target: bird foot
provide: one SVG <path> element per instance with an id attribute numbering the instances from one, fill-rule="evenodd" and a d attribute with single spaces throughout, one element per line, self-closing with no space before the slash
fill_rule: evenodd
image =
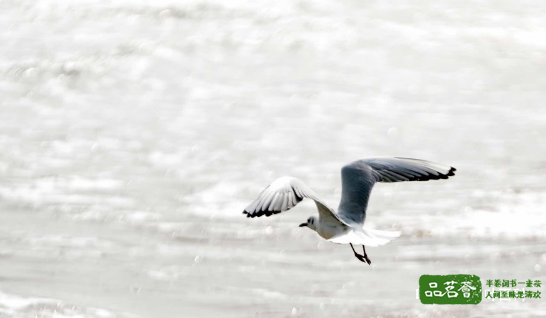
<path id="1" fill-rule="evenodd" d="M 368 258 L 367 254 L 363 254 L 365 255 L 363 256 L 365 259 L 368 265 L 371 265 L 371 260 Z"/>
<path id="2" fill-rule="evenodd" d="M 362 255 L 355 253 L 355 257 L 361 261 L 367 263 L 369 265 L 371 265 L 371 261 L 368 257 L 367 254 Z"/>

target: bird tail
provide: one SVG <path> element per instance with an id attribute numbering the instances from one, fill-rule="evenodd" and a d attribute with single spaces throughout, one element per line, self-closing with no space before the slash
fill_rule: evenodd
<path id="1" fill-rule="evenodd" d="M 378 230 L 362 227 L 362 229 L 357 229 L 351 228 L 346 232 L 338 236 L 332 238 L 328 240 L 334 243 L 341 244 L 350 244 L 370 246 L 378 246 L 386 244 L 392 240 L 400 236 L 400 231 L 392 231 Z"/>

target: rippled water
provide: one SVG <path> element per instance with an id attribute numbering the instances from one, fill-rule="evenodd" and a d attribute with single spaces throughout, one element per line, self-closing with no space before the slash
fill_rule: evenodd
<path id="1" fill-rule="evenodd" d="M 546 184 L 545 109 L 546 91 L 546 4 L 542 1 L 419 2 L 389 1 L 205 1 L 0 1 L 0 253 L 0 317 L 277 317 L 281 316 L 414 317 L 545 317 L 543 300 L 481 302 L 479 306 L 424 306 L 415 298 L 420 274 L 471 273 L 486 279 L 543 279 L 546 271 Z M 377 185 L 373 192 L 367 222 L 377 229 L 401 229 L 402 236 L 389 245 L 368 250 L 373 267 L 356 261 L 348 247 L 324 242 L 314 232 L 296 226 L 316 211 L 308 202 L 281 216 L 248 220 L 240 211 L 273 179 L 286 174 L 301 178 L 335 208 L 340 196 L 340 167 L 351 160 L 378 155 L 397 155 L 427 159 L 458 167 L 458 176 L 447 181 Z"/>

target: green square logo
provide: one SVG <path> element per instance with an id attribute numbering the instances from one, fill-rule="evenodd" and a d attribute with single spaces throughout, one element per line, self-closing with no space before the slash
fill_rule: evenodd
<path id="1" fill-rule="evenodd" d="M 475 275 L 460 274 L 456 275 L 422 275 L 419 280 L 419 297 L 422 304 L 459 304 L 463 305 L 467 304 L 471 304 L 475 305 L 480 303 L 482 299 L 482 284 L 480 279 L 481 278 Z"/>

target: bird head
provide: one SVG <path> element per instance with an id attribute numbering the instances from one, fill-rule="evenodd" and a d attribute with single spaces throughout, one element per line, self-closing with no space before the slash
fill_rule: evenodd
<path id="1" fill-rule="evenodd" d="M 307 222 L 300 224 L 299 227 L 307 227 L 311 229 L 316 231 L 317 218 L 314 216 L 310 216 L 307 220 Z"/>

